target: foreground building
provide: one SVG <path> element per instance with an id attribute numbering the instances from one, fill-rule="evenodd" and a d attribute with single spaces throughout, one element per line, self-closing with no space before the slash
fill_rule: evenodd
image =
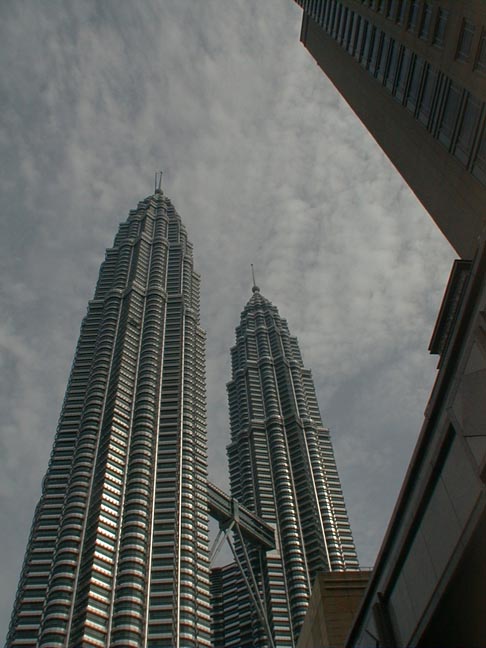
<path id="1" fill-rule="evenodd" d="M 332 572 L 324 572 L 319 574 L 314 584 L 308 611 L 298 641 L 297 648 L 320 648 L 327 646 L 334 648 L 340 648 L 344 644 L 351 626 L 362 601 L 368 582 L 370 571 L 362 571 Z"/>
<path id="2" fill-rule="evenodd" d="M 347 648 L 368 648 L 371 642 L 378 647 L 413 646 L 420 648 L 455 648 L 459 646 L 482 648 L 486 640 L 486 547 L 486 248 L 483 241 L 473 263 L 461 260 L 455 262 L 431 343 L 431 352 L 440 356 L 438 376 L 426 409 L 424 423 L 403 486 L 372 574 L 369 587 L 346 643 Z"/>
<path id="3" fill-rule="evenodd" d="M 159 189 L 130 212 L 128 220 L 122 224 L 101 268 L 95 294 L 83 323 L 47 472 L 33 523 L 6 645 L 30 647 L 128 646 L 181 647 L 210 646 L 209 563 L 205 399 L 205 335 L 199 325 L 199 277 L 193 269 L 192 247 L 180 218 L 170 201 Z"/>
<path id="4" fill-rule="evenodd" d="M 486 644 L 486 589 L 483 584 L 486 571 L 486 323 L 486 4 L 481 0 L 297 0 L 304 10 L 301 39 L 405 179 L 461 258 L 454 264 L 429 349 L 440 357 L 437 379 L 426 409 L 423 427 L 364 598 L 345 643 L 348 648 L 405 646 L 453 648 L 460 645 L 480 648 Z"/>
<path id="5" fill-rule="evenodd" d="M 247 554 L 253 569 L 247 580 L 254 583 L 254 606 L 247 603 L 250 599 L 244 583 L 233 566 L 213 570 L 212 581 L 213 600 L 220 603 L 221 613 L 214 615 L 215 647 L 268 646 L 295 647 L 308 607 L 312 586 L 319 572 L 354 570 L 359 568 L 328 429 L 322 423 L 311 372 L 304 367 L 297 340 L 290 334 L 286 320 L 281 318 L 276 307 L 254 286 L 252 296 L 242 312 L 240 323 L 236 330 L 236 345 L 231 349 L 232 379 L 228 386 L 231 434 L 228 455 L 232 496 L 276 529 L 276 549 L 263 555 L 245 542 L 236 542 L 236 558 L 242 561 Z"/>
<path id="6" fill-rule="evenodd" d="M 486 4 L 482 0 L 295 0 L 304 9 L 301 36 L 302 42 L 387 155 L 461 257 L 472 258 L 477 246 L 477 239 L 486 224 L 486 113 L 484 106 L 486 95 Z"/>

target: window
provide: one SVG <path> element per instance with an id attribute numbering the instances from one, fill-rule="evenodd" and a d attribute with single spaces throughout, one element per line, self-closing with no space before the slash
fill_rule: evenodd
<path id="1" fill-rule="evenodd" d="M 328 33 L 332 34 L 333 27 L 336 14 L 337 10 L 337 7 L 336 0 L 332 0 L 332 3 L 330 7 L 330 10 L 327 15 L 325 25 L 326 25 L 326 29 Z"/>
<path id="2" fill-rule="evenodd" d="M 411 60 L 411 50 L 405 49 L 399 63 L 397 72 L 396 85 L 395 96 L 398 101 L 402 102 L 404 98 L 408 79 Z"/>
<path id="3" fill-rule="evenodd" d="M 330 22 L 331 20 L 332 14 L 335 10 L 335 0 L 330 0 L 327 4 L 324 15 L 323 22 L 323 26 L 326 31 L 329 31 Z"/>
<path id="4" fill-rule="evenodd" d="M 419 57 L 415 57 L 412 67 L 410 81 L 407 93 L 407 98 L 406 107 L 414 113 L 417 107 L 419 94 L 423 73 L 425 61 Z"/>
<path id="5" fill-rule="evenodd" d="M 376 27 L 372 27 L 369 25 L 366 33 L 364 42 L 362 58 L 361 63 L 363 67 L 367 68 L 370 58 L 371 53 L 373 48 L 373 44 L 376 38 L 376 34 L 377 30 Z"/>
<path id="6" fill-rule="evenodd" d="M 474 142 L 481 107 L 480 103 L 469 95 L 466 100 L 459 128 L 454 154 L 463 164 L 467 166 Z"/>
<path id="7" fill-rule="evenodd" d="M 433 40 L 433 45 L 441 49 L 444 45 L 444 41 L 446 30 L 447 23 L 448 19 L 448 12 L 440 8 L 438 11 Z"/>
<path id="8" fill-rule="evenodd" d="M 337 38 L 338 28 L 343 10 L 343 8 L 341 4 L 339 4 L 333 17 L 332 29 L 331 33 L 332 37 Z"/>
<path id="9" fill-rule="evenodd" d="M 387 89 L 391 92 L 393 92 L 394 85 L 400 57 L 400 48 L 399 44 L 392 40 L 390 47 L 389 60 L 388 68 L 386 71 L 386 76 L 385 81 Z"/>
<path id="10" fill-rule="evenodd" d="M 477 56 L 475 64 L 475 69 L 479 70 L 486 73 L 486 33 L 483 29 L 481 36 L 478 49 Z"/>
<path id="11" fill-rule="evenodd" d="M 429 126 L 436 92 L 438 77 L 438 72 L 429 66 L 428 65 L 425 71 L 422 93 L 419 105 L 418 118 L 423 125 L 427 127 Z"/>
<path id="12" fill-rule="evenodd" d="M 405 20 L 406 11 L 407 7 L 407 0 L 398 0 L 398 4 L 397 21 L 399 24 L 403 24 Z"/>
<path id="13" fill-rule="evenodd" d="M 377 79 L 381 82 L 383 82 L 385 75 L 385 70 L 387 65 L 388 57 L 388 53 L 390 41 L 390 36 L 384 35 L 381 46 L 378 59 L 376 65 L 376 71 L 375 75 Z"/>
<path id="14" fill-rule="evenodd" d="M 418 22 L 419 10 L 419 0 L 412 0 L 412 1 L 409 13 L 407 25 L 407 29 L 412 32 L 415 32 L 417 27 Z"/>
<path id="15" fill-rule="evenodd" d="M 445 95 L 443 111 L 438 136 L 439 140 L 448 148 L 450 147 L 456 123 L 461 97 L 461 89 L 456 85 L 451 83 Z"/>
<path id="16" fill-rule="evenodd" d="M 351 13 L 348 8 L 345 8 L 342 14 L 339 29 L 338 37 L 337 39 L 339 43 L 344 43 L 345 34 L 347 33 L 347 29 L 349 24 L 350 15 Z"/>
<path id="17" fill-rule="evenodd" d="M 481 139 L 473 166 L 472 171 L 473 175 L 484 185 L 486 185 L 486 127 L 484 124 Z"/>
<path id="18" fill-rule="evenodd" d="M 456 58 L 461 61 L 464 61 L 468 59 L 470 54 L 475 28 L 474 24 L 464 20 L 463 23 L 459 40 Z"/>
<path id="19" fill-rule="evenodd" d="M 397 4 L 396 0 L 389 0 L 387 5 L 385 14 L 387 18 L 393 19 L 395 11 Z"/>
<path id="20" fill-rule="evenodd" d="M 383 47 L 383 32 L 379 31 L 376 35 L 374 40 L 373 47 L 370 58 L 368 68 L 371 74 L 374 74 L 378 67 Z"/>
<path id="21" fill-rule="evenodd" d="M 361 19 L 356 48 L 355 52 L 355 56 L 356 60 L 361 61 L 363 55 L 364 47 L 366 41 L 366 37 L 369 26 L 369 23 L 363 19 Z"/>
<path id="22" fill-rule="evenodd" d="M 424 7 L 419 34 L 419 37 L 424 40 L 427 40 L 429 36 L 431 23 L 432 13 L 432 6 L 427 2 Z"/>
<path id="23" fill-rule="evenodd" d="M 354 55 L 355 47 L 356 47 L 357 35 L 359 27 L 359 22 L 361 19 L 361 17 L 353 12 L 352 11 L 350 22 L 348 26 L 348 31 L 346 35 L 346 48 L 349 54 Z"/>

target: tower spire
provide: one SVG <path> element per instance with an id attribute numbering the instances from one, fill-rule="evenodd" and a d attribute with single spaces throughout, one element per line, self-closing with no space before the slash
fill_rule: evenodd
<path id="1" fill-rule="evenodd" d="M 251 265 L 252 279 L 253 283 L 252 290 L 254 292 L 259 292 L 260 288 L 256 285 L 254 268 L 253 264 L 249 264 Z"/>
<path id="2" fill-rule="evenodd" d="M 156 171 L 155 174 L 155 182 L 154 193 L 162 193 L 161 187 L 161 183 L 163 174 L 163 171 Z"/>

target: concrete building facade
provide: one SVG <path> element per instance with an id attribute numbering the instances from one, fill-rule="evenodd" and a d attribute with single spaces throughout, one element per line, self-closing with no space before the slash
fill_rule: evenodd
<path id="1" fill-rule="evenodd" d="M 460 256 L 471 259 L 477 247 L 477 238 L 486 226 L 486 109 L 486 4 L 480 0 L 296 0 L 304 9 L 301 36 L 302 42 L 387 155 Z"/>
<path id="2" fill-rule="evenodd" d="M 480 648 L 486 644 L 486 544 L 486 252 L 485 248 L 486 188 L 486 4 L 479 0 L 298 0 L 304 10 L 302 41 L 380 145 L 463 260 L 455 261 L 429 349 L 439 356 L 438 375 L 426 410 L 423 427 L 361 606 L 344 643 L 348 648 L 405 646 L 454 648 L 461 645 Z"/>
<path id="3" fill-rule="evenodd" d="M 319 648 L 325 646 L 336 648 L 343 645 L 361 603 L 370 575 L 370 571 L 348 571 L 344 572 L 329 572 L 319 574 L 314 584 L 308 612 L 298 641 L 297 648 Z"/>
<path id="4" fill-rule="evenodd" d="M 370 585 L 346 643 L 349 648 L 376 646 L 405 646 L 453 648 L 460 646 L 481 648 L 486 642 L 486 544 L 486 251 L 483 243 L 473 263 L 459 261 L 454 265 L 430 349 L 440 356 L 438 377 L 426 410 L 424 424 L 371 578 Z"/>

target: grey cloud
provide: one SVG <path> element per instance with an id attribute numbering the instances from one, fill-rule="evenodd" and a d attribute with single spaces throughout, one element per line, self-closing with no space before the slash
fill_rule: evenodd
<path id="1" fill-rule="evenodd" d="M 208 394 L 210 471 L 214 482 L 228 484 L 224 448 L 228 440 L 225 384 L 230 375 L 228 354 L 240 313 L 251 292 L 249 265 L 253 261 L 263 294 L 274 302 L 299 339 L 306 364 L 312 368 L 325 421 L 331 426 L 345 494 L 361 557 L 367 565 L 373 561 L 418 429 L 435 368 L 425 350 L 453 255 L 438 231 L 299 42 L 300 11 L 292 0 L 204 0 L 124 2 L 26 2 L 3 2 L 0 18 L 0 51 L 4 65 L 0 135 L 4 171 L 0 177 L 3 208 L 1 270 L 2 415 L 0 477 L 3 573 L 0 618 L 6 628 L 33 510 L 46 465 L 79 328 L 106 247 L 110 246 L 117 226 L 137 202 L 151 192 L 154 169 L 164 168 L 164 187 L 186 223 L 202 278 L 202 322 L 208 333 Z"/>

